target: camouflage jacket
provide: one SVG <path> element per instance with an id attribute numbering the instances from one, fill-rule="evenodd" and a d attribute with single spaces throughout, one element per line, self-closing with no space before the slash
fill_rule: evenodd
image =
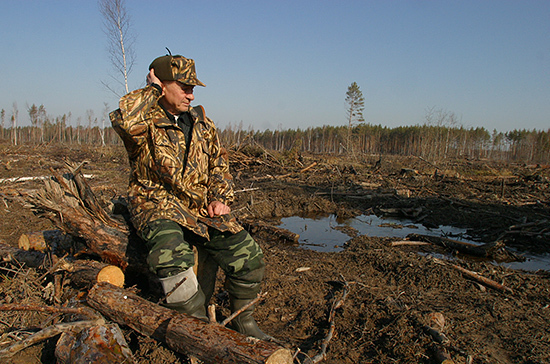
<path id="1" fill-rule="evenodd" d="M 158 89 L 149 85 L 142 89 L 136 90 L 121 98 L 118 109 L 109 114 L 112 124 L 123 141 L 128 154 L 130 166 L 130 179 L 128 191 L 129 207 L 134 225 L 139 232 L 146 223 L 159 219 L 168 219 L 174 221 L 199 235 L 209 238 L 208 226 L 224 231 L 238 232 L 243 229 L 231 215 L 209 218 L 206 208 L 209 203 L 216 200 L 229 205 L 233 199 L 233 184 L 229 169 L 227 153 L 220 143 L 219 137 L 214 123 L 204 115 L 204 111 L 201 106 L 189 109 L 194 121 L 186 166 L 183 166 L 186 146 L 183 130 L 174 122 L 170 120 L 158 102 L 161 95 Z"/>

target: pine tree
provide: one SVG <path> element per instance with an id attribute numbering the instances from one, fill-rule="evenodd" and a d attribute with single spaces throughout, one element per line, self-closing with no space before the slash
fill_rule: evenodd
<path id="1" fill-rule="evenodd" d="M 347 150 L 353 152 L 351 142 L 351 134 L 352 128 L 355 123 L 360 123 L 365 121 L 363 116 L 364 104 L 364 98 L 362 93 L 357 83 L 353 82 L 348 88 L 345 101 L 347 105 L 348 130 L 347 143 Z"/>

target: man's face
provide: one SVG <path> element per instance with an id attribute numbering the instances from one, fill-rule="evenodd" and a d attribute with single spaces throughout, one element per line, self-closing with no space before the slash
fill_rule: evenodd
<path id="1" fill-rule="evenodd" d="M 167 111 L 174 115 L 178 115 L 189 110 L 190 104 L 194 99 L 193 91 L 195 86 L 185 85 L 176 81 L 162 81 L 163 96 L 160 101 Z"/>

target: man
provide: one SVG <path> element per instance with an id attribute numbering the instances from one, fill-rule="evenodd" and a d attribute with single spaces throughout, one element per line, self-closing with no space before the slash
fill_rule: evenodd
<path id="1" fill-rule="evenodd" d="M 208 270 L 208 262 L 213 261 L 223 269 L 226 275 L 225 287 L 228 292 L 232 312 L 239 310 L 257 296 L 264 273 L 263 253 L 258 245 L 231 215 L 229 206 L 233 199 L 233 186 L 226 152 L 221 146 L 217 131 L 212 121 L 206 117 L 202 106 L 192 107 L 194 86 L 205 86 L 196 76 L 194 60 L 178 55 L 167 55 L 155 59 L 149 67 L 148 86 L 130 93 L 121 98 L 118 109 L 110 114 L 112 125 L 123 141 L 128 154 L 131 172 L 128 191 L 130 212 L 134 226 L 147 245 L 149 253 L 147 259 L 150 270 L 158 276 L 166 297 L 165 306 L 206 320 L 206 306 L 213 292 L 217 268 Z M 252 315 L 254 308 L 250 306 L 231 322 L 234 329 L 246 335 L 264 339 L 269 337 L 258 328 Z M 204 267 L 199 263 L 198 278 L 193 271 L 194 261 L 193 246 L 209 257 Z"/>

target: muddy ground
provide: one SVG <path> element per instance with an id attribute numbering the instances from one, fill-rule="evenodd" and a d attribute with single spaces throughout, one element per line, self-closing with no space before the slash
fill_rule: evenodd
<path id="1" fill-rule="evenodd" d="M 296 363 L 319 353 L 320 345 L 328 330 L 328 318 L 332 303 L 344 299 L 334 315 L 335 332 L 328 346 L 325 363 L 441 363 L 437 352 L 446 352 L 455 363 L 550 363 L 550 273 L 544 270 L 532 271 L 510 270 L 491 261 L 460 256 L 433 246 L 391 246 L 399 238 L 351 234 L 342 252 L 325 253 L 305 249 L 283 241 L 263 229 L 251 229 L 266 254 L 267 272 L 263 290 L 268 293 L 255 314 L 260 327 L 299 354 Z M 428 161 L 415 157 L 383 157 L 337 158 L 332 156 L 267 153 L 259 148 L 249 147 L 231 153 L 232 168 L 238 192 L 233 211 L 242 219 L 251 219 L 277 225 L 282 217 L 333 214 L 343 218 L 362 214 L 407 213 L 414 211 L 414 219 L 428 227 L 450 225 L 467 229 L 470 236 L 482 243 L 500 240 L 510 249 L 537 254 L 549 253 L 550 171 L 548 166 L 508 165 L 485 160 Z M 105 202 L 124 194 L 128 175 L 127 158 L 122 148 L 71 148 L 56 146 L 29 147 L 0 144 L 0 178 L 39 176 L 51 176 L 50 168 L 63 168 L 64 160 L 76 162 L 89 161 L 82 172 L 95 175 L 90 181 L 94 190 Z M 0 182 L 0 241 L 16 246 L 20 234 L 57 228 L 52 222 L 29 209 L 24 198 L 43 186 L 43 181 L 8 181 Z M 53 305 L 43 292 L 51 277 L 39 270 L 16 267 L 0 262 L 0 303 L 33 303 Z M 49 324 L 51 317 L 44 313 L 0 312 L 1 349 Z M 188 363 L 187 356 L 172 352 L 162 344 L 123 328 L 138 363 Z M 23 350 L 8 363 L 53 363 L 56 337 Z M 467 278 L 451 266 L 439 264 L 433 257 L 447 256 L 450 262 L 480 274 L 510 288 L 512 293 L 485 287 Z M 437 328 L 449 340 L 439 344 L 427 329 L 427 325 L 434 327 L 433 316 L 445 321 Z M 227 298 L 219 286 L 214 299 L 221 317 L 227 314 Z M 67 287 L 66 300 L 73 294 Z"/>

